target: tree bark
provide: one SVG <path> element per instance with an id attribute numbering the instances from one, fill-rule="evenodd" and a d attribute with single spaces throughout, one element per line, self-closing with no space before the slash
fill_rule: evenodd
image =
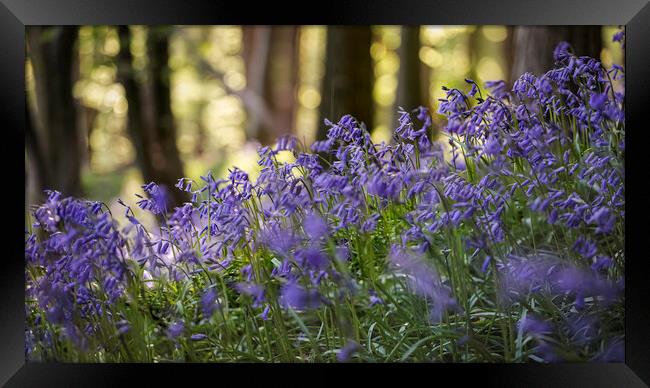
<path id="1" fill-rule="evenodd" d="M 401 42 L 399 50 L 400 61 L 397 98 L 397 106 L 400 106 L 409 111 L 427 103 L 423 100 L 421 73 L 421 63 L 419 59 L 420 41 L 420 26 L 403 26 L 401 30 Z"/>
<path id="2" fill-rule="evenodd" d="M 245 92 L 251 96 L 246 97 L 254 103 L 246 103 L 247 111 L 247 123 L 245 131 L 246 137 L 249 140 L 257 139 L 263 126 L 270 126 L 271 119 L 268 110 L 263 99 L 266 84 L 265 81 L 267 70 L 271 37 L 271 27 L 267 26 L 245 26 L 243 29 L 243 50 L 242 54 L 246 67 L 246 80 L 247 86 Z"/>
<path id="3" fill-rule="evenodd" d="M 243 28 L 243 56 L 246 66 L 247 88 L 242 93 L 248 114 L 246 132 L 247 139 L 255 139 L 266 145 L 273 143 L 278 136 L 284 135 L 292 132 L 294 123 L 297 77 L 298 69 L 297 40 L 297 26 L 255 26 Z"/>
<path id="4" fill-rule="evenodd" d="M 353 116 L 360 122 L 364 122 L 367 128 L 371 130 L 373 122 L 372 83 L 373 76 L 372 64 L 370 55 L 371 35 L 370 27 L 350 26 L 330 26 L 327 30 L 326 55 L 326 68 L 322 86 L 322 97 L 320 113 L 321 120 L 327 118 L 336 123 L 343 115 L 348 114 Z M 317 132 L 317 140 L 326 138 L 327 130 L 321 122 Z"/>
<path id="5" fill-rule="evenodd" d="M 507 83 L 514 77 L 512 73 L 513 69 L 514 57 L 514 33 L 516 27 L 512 26 L 506 26 L 507 35 L 504 44 L 505 61 L 504 78 L 503 80 Z"/>
<path id="6" fill-rule="evenodd" d="M 297 48 L 298 30 L 297 26 L 276 26 L 271 30 L 267 66 L 264 84 L 264 99 L 272 117 L 271 127 L 261 125 L 258 138 L 262 144 L 271 144 L 280 136 L 292 133 L 293 129 L 296 103 L 296 90 L 298 79 L 298 52 Z"/>
<path id="7" fill-rule="evenodd" d="M 510 73 L 511 84 L 525 72 L 529 72 L 538 76 L 553 68 L 553 51 L 557 44 L 564 40 L 570 43 L 575 54 L 579 56 L 589 56 L 600 60 L 602 45 L 601 26 L 519 26 L 514 28 L 513 43 L 513 60 Z"/>
<path id="8" fill-rule="evenodd" d="M 467 35 L 467 40 L 469 51 L 470 68 L 468 78 L 477 82 L 478 82 L 478 75 L 477 70 L 479 61 L 481 57 L 481 49 L 483 44 L 481 28 L 479 26 L 475 26 L 473 31 Z"/>
<path id="9" fill-rule="evenodd" d="M 45 198 L 43 190 L 49 186 L 44 150 L 35 129 L 33 117 L 30 111 L 28 98 L 25 98 L 25 143 L 27 151 L 26 176 L 25 185 L 27 205 L 34 205 L 42 203 Z"/>
<path id="10" fill-rule="evenodd" d="M 151 134 L 146 131 L 143 121 L 141 105 L 140 87 L 137 83 L 132 65 L 133 59 L 130 49 L 131 34 L 128 26 L 123 25 L 118 27 L 118 34 L 120 41 L 120 50 L 117 61 L 118 71 L 118 78 L 123 86 L 128 105 L 127 116 L 127 130 L 130 136 L 136 151 L 136 160 L 145 181 L 154 175 L 154 170 L 151 162 L 147 156 L 152 152 L 149 149 Z"/>
<path id="11" fill-rule="evenodd" d="M 76 107 L 72 92 L 74 79 L 73 72 L 74 48 L 78 33 L 78 26 L 61 26 L 59 27 L 31 27 L 27 29 L 27 36 L 35 80 L 36 104 L 30 124 L 34 124 L 33 139 L 28 139 L 28 146 L 39 143 L 40 151 L 34 147 L 31 153 L 35 168 L 44 170 L 38 172 L 40 184 L 46 185 L 38 189 L 55 189 L 66 195 L 81 196 L 81 140 L 76 121 Z M 45 162 L 38 162 L 39 157 Z M 37 157 L 36 152 L 42 153 Z"/>

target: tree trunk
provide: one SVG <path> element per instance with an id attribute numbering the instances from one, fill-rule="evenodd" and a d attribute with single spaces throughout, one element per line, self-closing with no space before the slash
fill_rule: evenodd
<path id="1" fill-rule="evenodd" d="M 477 70 L 478 66 L 481 56 L 482 52 L 481 51 L 483 44 L 481 28 L 478 26 L 474 26 L 474 30 L 468 34 L 467 38 L 469 59 L 470 61 L 470 67 L 469 74 L 467 74 L 467 77 L 474 81 L 479 82 Z"/>
<path id="2" fill-rule="evenodd" d="M 36 132 L 32 115 L 30 112 L 28 99 L 26 97 L 25 102 L 25 142 L 27 151 L 26 176 L 25 185 L 27 205 L 32 205 L 41 204 L 45 198 L 43 190 L 49 187 L 48 177 L 44 151 Z"/>
<path id="3" fill-rule="evenodd" d="M 371 130 L 373 122 L 372 86 L 373 72 L 370 54 L 371 36 L 370 27 L 350 26 L 329 26 L 327 30 L 326 55 L 326 68 L 322 86 L 322 98 L 320 114 L 321 120 L 327 118 L 336 123 L 345 113 L 353 116 L 359 121 L 365 123 L 367 128 Z M 317 139 L 324 139 L 328 131 L 321 122 L 317 132 Z"/>
<path id="4" fill-rule="evenodd" d="M 276 26 L 271 31 L 269 54 L 266 72 L 264 90 L 264 98 L 272 116 L 272 128 L 262 125 L 258 138 L 262 144 L 271 144 L 280 136 L 292 133 L 293 129 L 296 104 L 296 90 L 298 78 L 298 52 L 297 48 L 298 28 L 294 26 Z"/>
<path id="5" fill-rule="evenodd" d="M 269 56 L 269 52 L 271 37 L 271 27 L 267 26 L 245 26 L 243 29 L 243 58 L 246 65 L 246 85 L 245 96 L 248 100 L 247 106 L 247 125 L 245 131 L 247 140 L 257 139 L 263 127 L 270 125 L 271 119 L 263 98 L 265 90 L 265 81 Z"/>
<path id="6" fill-rule="evenodd" d="M 514 58 L 514 32 L 516 27 L 512 26 L 506 26 L 507 33 L 506 38 L 504 42 L 505 66 L 504 73 L 504 80 L 507 84 L 514 77 L 512 73 L 513 69 Z"/>
<path id="7" fill-rule="evenodd" d="M 421 105 L 427 105 L 423 98 L 421 74 L 421 63 L 419 59 L 420 41 L 419 35 L 420 31 L 420 26 L 403 26 L 401 30 L 401 44 L 399 50 L 400 59 L 398 89 L 397 94 L 397 105 L 409 111 L 414 109 Z"/>
<path id="8" fill-rule="evenodd" d="M 76 107 L 72 92 L 74 79 L 73 74 L 74 47 L 78 32 L 78 26 L 65 26 L 61 27 L 28 27 L 29 53 L 33 67 L 35 80 L 36 106 L 31 124 L 36 124 L 32 131 L 33 139 L 28 140 L 33 144 L 40 144 L 40 152 L 44 163 L 35 161 L 34 166 L 38 169 L 47 169 L 38 173 L 42 177 L 37 181 L 46 186 L 39 189 L 55 189 L 66 195 L 81 196 L 81 143 L 80 134 L 76 124 Z M 36 160 L 38 156 L 32 155 L 32 160 Z"/>
<path id="9" fill-rule="evenodd" d="M 510 80 L 512 84 L 523 72 L 529 72 L 539 76 L 552 68 L 554 64 L 553 51 L 557 44 L 564 40 L 570 43 L 575 54 L 579 56 L 589 56 L 600 60 L 602 45 L 601 26 L 519 26 L 514 28 L 513 45 L 513 60 L 510 73 Z"/>
<path id="10" fill-rule="evenodd" d="M 150 30 L 147 39 L 147 49 L 149 64 L 146 86 L 137 82 L 132 65 L 132 57 L 129 46 L 130 36 L 128 26 L 119 26 L 118 31 L 121 45 L 118 60 L 118 74 L 123 85 L 128 103 L 128 131 L 132 139 L 136 154 L 137 163 L 141 170 L 145 183 L 154 182 L 164 187 L 170 195 L 168 209 L 178 206 L 187 200 L 187 195 L 174 187 L 178 179 L 183 177 L 182 165 L 176 143 L 175 127 L 171 107 L 168 60 L 168 41 L 169 31 L 167 27 L 155 27 Z"/>
<path id="11" fill-rule="evenodd" d="M 128 102 L 127 121 L 127 130 L 130 136 L 136 151 L 136 160 L 145 181 L 154 176 L 154 169 L 151 162 L 148 157 L 151 153 L 149 146 L 153 140 L 151 135 L 145 128 L 142 110 L 142 106 L 140 86 L 137 83 L 132 64 L 133 58 L 130 49 L 131 34 L 128 26 L 123 25 L 118 27 L 118 34 L 120 41 L 120 51 L 118 55 L 118 78 L 122 84 L 125 90 L 125 96 Z"/>

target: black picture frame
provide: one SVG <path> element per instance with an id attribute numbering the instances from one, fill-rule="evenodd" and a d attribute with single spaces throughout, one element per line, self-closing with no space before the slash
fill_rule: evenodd
<path id="1" fill-rule="evenodd" d="M 647 105 L 650 101 L 650 6 L 647 0 L 514 0 L 463 2 L 451 0 L 388 0 L 331 2 L 321 1 L 255 3 L 232 0 L 155 0 L 113 0 L 109 1 L 69 0 L 0 0 L 0 124 L 3 130 L 2 157 L 3 200 L 0 205 L 6 218 L 3 239 L 4 254 L 0 258 L 0 382 L 9 387 L 56 386 L 75 387 L 79 386 L 152 385 L 180 378 L 187 387 L 205 377 L 210 384 L 223 384 L 226 377 L 235 384 L 250 382 L 256 385 L 303 385 L 315 383 L 344 384 L 360 383 L 367 385 L 392 379 L 397 382 L 417 384 L 414 374 L 428 384 L 439 383 L 442 376 L 461 383 L 494 386 L 549 387 L 554 386 L 633 387 L 650 385 L 650 276 L 644 238 L 650 198 L 643 186 L 650 177 L 643 153 L 648 144 Z M 454 24 L 555 25 L 626 25 L 626 31 L 626 192 L 626 271 L 625 364 L 584 363 L 543 365 L 533 364 L 373 364 L 349 365 L 161 364 L 70 364 L 26 362 L 24 346 L 25 315 L 24 304 L 24 256 L 18 223 L 24 223 L 24 208 L 15 204 L 24 202 L 24 175 L 15 160 L 24 159 L 25 65 L 25 25 L 84 25 L 88 24 L 389 24 L 412 25 Z"/>

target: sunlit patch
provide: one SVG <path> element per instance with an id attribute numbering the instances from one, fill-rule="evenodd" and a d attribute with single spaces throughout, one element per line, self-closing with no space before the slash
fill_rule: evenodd
<path id="1" fill-rule="evenodd" d="M 299 102 L 307 109 L 314 109 L 318 108 L 321 102 L 321 97 L 320 93 L 316 88 L 310 87 L 301 87 L 298 94 Z"/>
<path id="2" fill-rule="evenodd" d="M 482 57 L 477 66 L 477 74 L 481 81 L 496 80 L 500 80 L 504 78 L 503 70 L 499 65 L 495 59 L 488 57 Z"/>
<path id="3" fill-rule="evenodd" d="M 375 128 L 371 134 L 371 138 L 373 142 L 379 144 L 383 142 L 389 143 L 391 139 L 392 135 L 392 130 L 391 130 L 386 126 L 381 125 L 376 127 Z"/>
<path id="4" fill-rule="evenodd" d="M 492 42 L 503 42 L 507 37 L 507 31 L 506 27 L 502 26 L 483 26 L 481 29 L 482 34 L 484 35 L 486 39 Z"/>

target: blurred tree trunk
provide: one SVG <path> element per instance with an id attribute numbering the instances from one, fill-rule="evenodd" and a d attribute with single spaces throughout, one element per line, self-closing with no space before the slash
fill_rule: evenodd
<path id="1" fill-rule="evenodd" d="M 262 127 L 270 125 L 270 119 L 268 110 L 263 99 L 265 88 L 265 81 L 269 56 L 269 52 L 271 37 L 271 27 L 267 26 L 243 26 L 243 49 L 242 54 L 246 67 L 246 82 L 247 86 L 242 97 L 246 106 L 247 112 L 247 125 L 245 130 L 246 138 L 249 140 L 258 139 Z"/>
<path id="2" fill-rule="evenodd" d="M 98 115 L 98 111 L 85 106 L 82 104 L 80 99 L 75 98 L 76 114 L 76 125 L 79 130 L 80 138 L 80 153 L 81 171 L 88 171 L 90 167 L 91 154 L 90 139 L 95 119 Z M 78 80 L 81 76 L 79 55 L 77 49 L 77 54 L 73 63 L 74 68 L 73 72 L 79 76 Z"/>
<path id="3" fill-rule="evenodd" d="M 35 106 L 31 107 L 32 113 L 28 128 L 26 142 L 30 159 L 38 177 L 36 181 L 43 187 L 35 188 L 39 191 L 45 189 L 55 189 L 66 195 L 81 196 L 81 142 L 79 130 L 76 124 L 76 107 L 72 92 L 74 79 L 73 72 L 74 48 L 78 33 L 78 26 L 61 26 L 57 27 L 27 27 L 28 53 L 33 67 L 36 99 Z M 36 200 L 42 197 L 38 194 Z"/>
<path id="4" fill-rule="evenodd" d="M 371 36 L 371 27 L 351 26 L 328 26 L 327 31 L 326 54 L 326 68 L 322 86 L 322 99 L 320 109 L 320 120 L 327 118 L 336 123 L 344 114 L 351 114 L 359 121 L 365 123 L 367 128 L 371 131 L 373 123 L 372 85 L 373 77 L 373 72 L 370 54 Z M 326 139 L 327 130 L 321 122 L 319 124 L 316 139 Z"/>
<path id="5" fill-rule="evenodd" d="M 42 203 L 44 199 L 43 189 L 50 187 L 49 185 L 45 157 L 45 153 L 34 126 L 32 114 L 30 113 L 29 102 L 27 98 L 25 100 L 25 142 L 27 150 L 26 176 L 25 185 L 27 205 L 34 205 Z"/>
<path id="6" fill-rule="evenodd" d="M 198 119 L 196 120 L 197 130 L 197 140 L 195 149 L 196 157 L 200 159 L 204 157 L 209 139 L 208 133 L 203 116 L 209 103 L 209 101 L 205 99 L 201 99 L 198 103 L 196 116 Z M 185 43 L 190 45 L 193 61 L 199 65 L 196 67 L 200 68 L 203 62 L 202 53 L 200 47 L 202 44 L 210 39 L 210 30 L 207 28 L 201 28 L 201 35 L 200 39 L 192 44 L 192 40 Z M 202 77 L 206 77 L 206 72 L 200 72 Z M 202 78 L 207 81 L 210 78 Z"/>
<path id="7" fill-rule="evenodd" d="M 151 135 L 145 130 L 142 114 L 140 92 L 140 88 L 136 81 L 133 65 L 133 58 L 130 49 L 131 34 L 128 26 L 123 25 L 118 27 L 118 34 L 120 41 L 120 50 L 118 56 L 118 78 L 125 90 L 125 95 L 128 103 L 127 120 L 127 129 L 136 151 L 136 159 L 138 166 L 141 170 L 144 179 L 148 182 L 148 179 L 154 175 L 154 169 L 151 162 L 147 156 L 152 152 L 148 149 Z"/>
<path id="8" fill-rule="evenodd" d="M 169 210 L 187 200 L 186 193 L 182 192 L 174 187 L 178 179 L 183 177 L 183 169 L 176 143 L 175 125 L 171 109 L 170 82 L 170 71 L 168 65 L 168 40 L 170 32 L 169 27 L 154 27 L 149 30 L 147 41 L 147 50 L 149 66 L 145 84 L 140 83 L 136 78 L 132 64 L 133 59 L 130 50 L 130 34 L 128 26 L 119 26 L 118 31 L 121 46 L 118 61 L 119 77 L 124 87 L 128 105 L 128 130 L 136 150 L 137 162 L 141 170 L 145 183 L 154 182 L 165 187 L 170 195 Z"/>
<path id="9" fill-rule="evenodd" d="M 399 69 L 399 75 L 397 95 L 397 106 L 400 106 L 409 111 L 414 109 L 421 105 L 426 105 L 426 101 L 423 98 L 421 72 L 421 63 L 419 59 L 420 43 L 420 26 L 403 26 L 401 29 L 401 43 L 399 49 L 400 64 Z"/>
<path id="10" fill-rule="evenodd" d="M 507 33 L 506 38 L 504 42 L 505 66 L 504 73 L 504 80 L 507 84 L 513 79 L 512 71 L 514 70 L 512 66 L 514 62 L 514 34 L 515 26 L 506 26 Z M 509 84 L 511 86 L 513 84 Z"/>
<path id="11" fill-rule="evenodd" d="M 279 136 L 290 133 L 293 129 L 296 100 L 295 92 L 298 72 L 297 27 L 293 26 L 244 26 L 243 31 L 243 56 L 246 66 L 247 88 L 241 94 L 247 110 L 247 117 L 246 137 L 250 140 L 255 139 L 264 144 L 270 144 Z"/>
<path id="12" fill-rule="evenodd" d="M 468 34 L 467 40 L 468 44 L 468 51 L 470 63 L 469 70 L 469 74 L 466 75 L 470 79 L 480 83 L 478 77 L 478 71 L 477 73 L 478 64 L 482 55 L 482 51 L 484 42 L 482 37 L 483 35 L 480 26 L 474 26 L 472 31 Z"/>
<path id="13" fill-rule="evenodd" d="M 589 56 L 600 60 L 602 45 L 601 26 L 518 26 L 514 27 L 512 47 L 513 51 L 513 59 L 510 74 L 511 85 L 523 72 L 529 72 L 539 76 L 552 68 L 554 64 L 553 51 L 559 42 L 566 41 L 570 43 L 575 54 L 579 56 Z"/>
<path id="14" fill-rule="evenodd" d="M 264 98 L 272 116 L 271 128 L 265 125 L 261 126 L 258 138 L 262 144 L 271 144 L 277 137 L 291 133 L 293 129 L 296 104 L 296 90 L 298 79 L 298 52 L 297 48 L 298 30 L 297 26 L 277 26 L 271 29 L 267 66 L 264 83 Z"/>

